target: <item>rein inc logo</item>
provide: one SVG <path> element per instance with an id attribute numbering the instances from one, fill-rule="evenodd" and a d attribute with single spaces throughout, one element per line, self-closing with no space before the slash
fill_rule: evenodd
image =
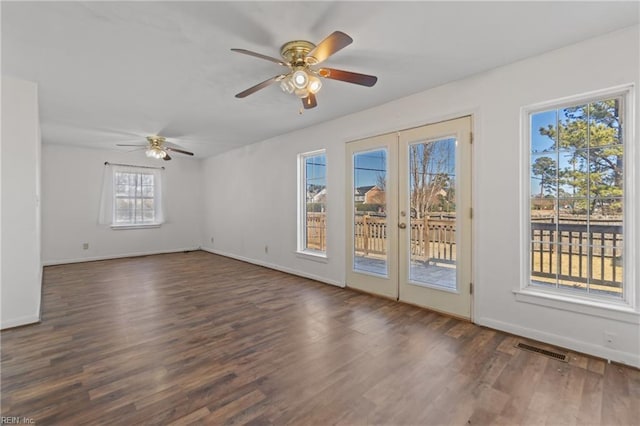
<path id="1" fill-rule="evenodd" d="M 10 424 L 36 424 L 35 419 L 29 417 L 11 416 L 1 416 L 0 419 L 0 423 L 1 425 Z"/>

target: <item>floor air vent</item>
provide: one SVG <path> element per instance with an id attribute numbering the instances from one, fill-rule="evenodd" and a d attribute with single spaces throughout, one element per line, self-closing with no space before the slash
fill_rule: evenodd
<path id="1" fill-rule="evenodd" d="M 561 353 L 548 350 L 544 349 L 534 346 L 519 342 L 516 346 L 517 348 L 536 353 L 558 360 L 564 362 L 568 362 L 568 358 L 566 354 Z"/>

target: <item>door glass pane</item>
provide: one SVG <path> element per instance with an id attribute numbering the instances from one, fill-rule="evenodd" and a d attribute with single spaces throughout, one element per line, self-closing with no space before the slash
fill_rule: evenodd
<path id="1" fill-rule="evenodd" d="M 456 159 L 456 138 L 446 138 L 432 141 L 409 144 L 409 171 L 410 228 L 409 248 L 410 255 L 409 276 L 410 282 L 455 290 L 457 286 L 456 277 L 456 179 L 455 171 Z"/>
<path id="2" fill-rule="evenodd" d="M 387 276 L 388 272 L 387 257 L 388 250 L 387 229 L 387 209 L 385 192 L 387 179 L 387 149 L 376 150 L 356 153 L 353 156 L 353 169 L 354 237 L 353 270 Z"/>

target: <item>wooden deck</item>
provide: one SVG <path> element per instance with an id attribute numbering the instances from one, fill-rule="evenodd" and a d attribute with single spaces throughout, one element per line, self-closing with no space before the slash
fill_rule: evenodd
<path id="1" fill-rule="evenodd" d="M 446 265 L 437 264 L 434 262 L 412 261 L 410 265 L 409 277 L 411 281 L 452 290 L 456 290 L 456 269 L 454 264 Z M 386 260 L 378 256 L 360 256 L 356 255 L 354 258 L 354 270 L 357 271 L 386 276 L 388 272 L 387 267 Z"/>
<path id="2" fill-rule="evenodd" d="M 44 272 L 42 324 L 2 331 L 2 416 L 25 416 L 40 425 L 155 424 L 250 424 L 349 425 L 588 424 L 637 425 L 640 395 L 640 371 L 571 352 L 568 364 L 515 348 L 516 337 L 400 303 L 339 288 L 203 252 L 192 252 L 47 267 Z"/>

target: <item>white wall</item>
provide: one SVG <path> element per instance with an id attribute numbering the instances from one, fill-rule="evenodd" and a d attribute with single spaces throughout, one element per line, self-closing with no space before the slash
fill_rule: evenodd
<path id="1" fill-rule="evenodd" d="M 194 249 L 200 247 L 202 214 L 201 191 L 201 160 L 174 155 L 171 161 L 165 162 L 146 158 L 143 151 L 133 152 L 118 152 L 110 150 L 89 149 L 58 145 L 43 144 L 42 172 L 44 177 L 42 187 L 42 256 L 44 265 Z M 137 165 L 164 166 L 164 188 L 168 221 L 158 228 L 119 230 L 113 230 L 107 225 L 97 225 L 105 161 Z M 89 243 L 89 250 L 83 250 L 83 243 Z"/>
<path id="2" fill-rule="evenodd" d="M 37 87 L 35 83 L 2 77 L 2 101 L 1 192 L 2 204 L 1 227 L 2 232 L 1 239 L 2 248 L 0 296 L 1 300 L 0 329 L 32 323 L 39 321 L 42 271 L 40 260 L 40 210 L 39 201 L 40 179 L 40 142 Z"/>
<path id="3" fill-rule="evenodd" d="M 599 317 L 566 310 L 566 304 L 555 308 L 517 301 L 513 291 L 519 289 L 520 217 L 520 109 L 524 106 L 623 84 L 632 83 L 639 84 L 639 32 L 636 26 L 490 71 L 477 76 L 449 84 L 365 111 L 207 159 L 204 164 L 205 217 L 203 248 L 338 285 L 345 283 L 345 142 L 361 138 L 473 113 L 475 130 L 473 179 L 474 185 L 474 322 L 610 359 L 640 366 L 640 334 L 638 313 L 612 315 L 606 310 L 598 311 Z M 319 263 L 296 256 L 296 154 L 323 148 L 327 149 L 328 173 L 328 263 Z M 617 334 L 614 347 L 605 347 L 603 335 L 606 330 Z M 269 245 L 269 254 L 264 253 L 264 245 Z"/>

